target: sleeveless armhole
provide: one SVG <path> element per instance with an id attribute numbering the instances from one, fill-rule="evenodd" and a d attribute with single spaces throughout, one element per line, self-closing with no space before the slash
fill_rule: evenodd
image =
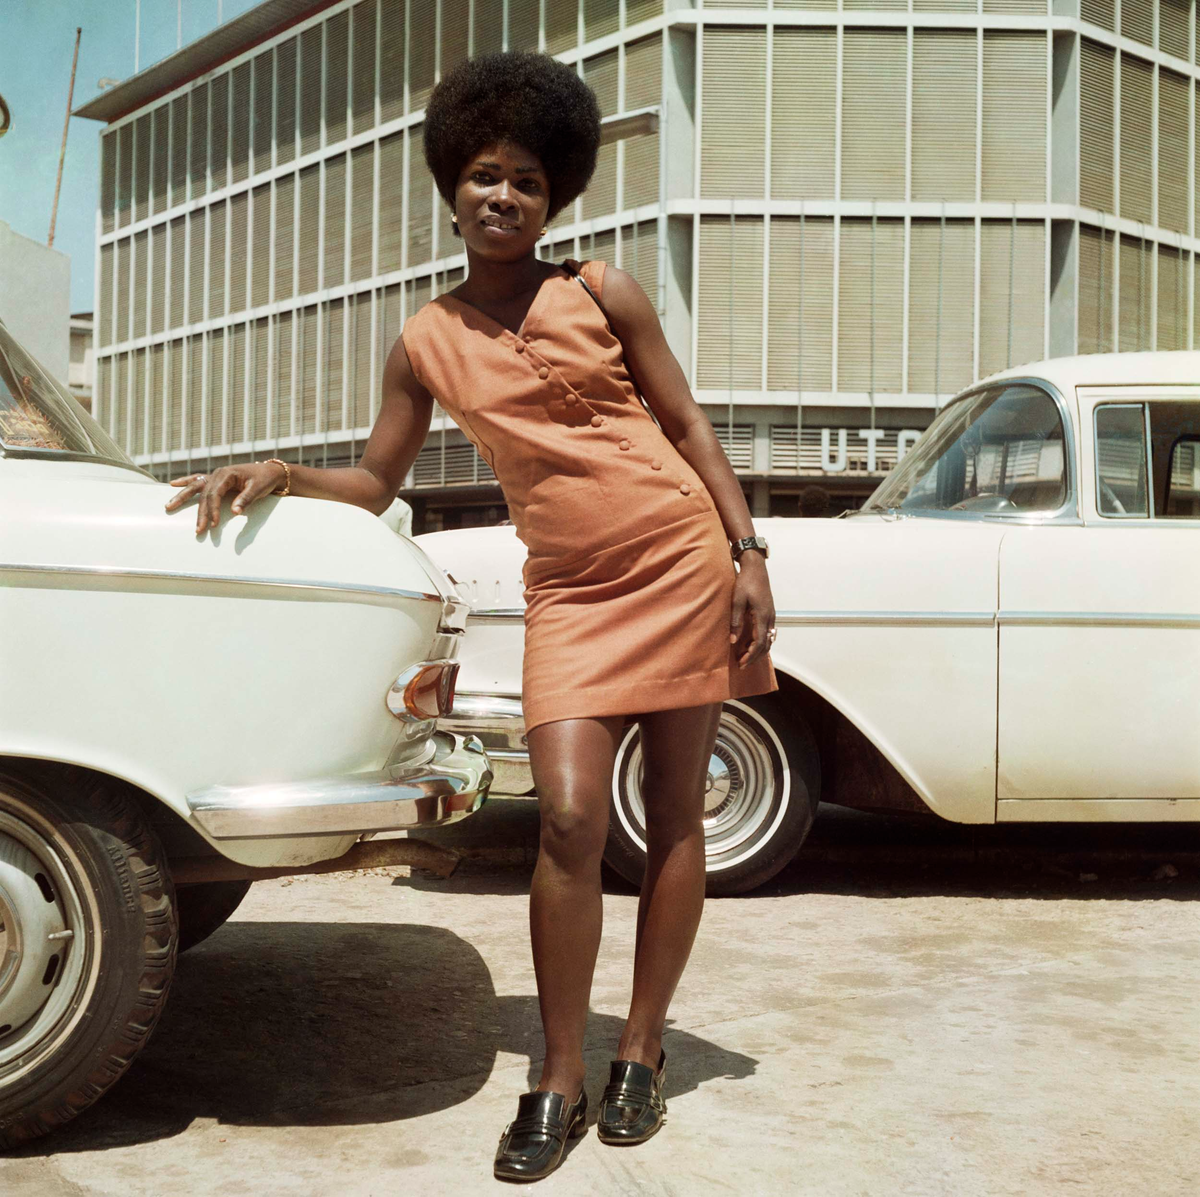
<path id="1" fill-rule="evenodd" d="M 603 284 L 607 262 L 602 259 L 592 259 L 582 264 L 580 271 L 598 298 L 603 302 Z"/>

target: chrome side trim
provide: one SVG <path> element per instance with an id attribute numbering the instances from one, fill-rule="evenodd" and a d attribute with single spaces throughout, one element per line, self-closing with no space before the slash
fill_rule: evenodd
<path id="1" fill-rule="evenodd" d="M 936 627 L 992 627 L 996 621 L 994 612 L 876 611 L 819 611 L 784 610 L 775 612 L 777 625 L 798 626 L 913 626 Z"/>
<path id="2" fill-rule="evenodd" d="M 523 620 L 525 607 L 489 608 L 472 609 L 468 616 L 468 625 L 472 622 L 503 622 L 513 620 Z"/>
<path id="3" fill-rule="evenodd" d="M 487 798 L 494 774 L 478 738 L 438 731 L 432 738 L 437 746 L 432 759 L 422 764 L 399 763 L 375 772 L 289 782 L 236 786 L 213 785 L 186 796 L 195 821 L 214 839 L 352 834 L 426 826 L 455 821 L 477 811 Z"/>
<path id="4" fill-rule="evenodd" d="M 1200 613 L 1087 612 L 1057 612 L 1001 611 L 998 620 L 1001 626 L 1022 627 L 1120 627 L 1186 629 L 1200 629 Z"/>
<path id="5" fill-rule="evenodd" d="M 116 567 L 41 564 L 0 562 L 0 573 L 27 574 L 36 577 L 92 577 L 104 579 L 130 579 L 154 582 L 180 582 L 229 586 L 246 586 L 255 588 L 369 595 L 382 597 L 436 602 L 440 605 L 445 602 L 441 595 L 400 588 L 379 587 L 362 584 L 286 578 L 259 578 L 229 575 Z"/>

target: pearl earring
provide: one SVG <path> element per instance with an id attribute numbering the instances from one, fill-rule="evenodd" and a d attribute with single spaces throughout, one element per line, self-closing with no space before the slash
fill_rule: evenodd
<path id="1" fill-rule="evenodd" d="M 457 218 L 456 214 L 452 212 L 451 217 L 451 221 L 456 224 L 457 224 Z"/>

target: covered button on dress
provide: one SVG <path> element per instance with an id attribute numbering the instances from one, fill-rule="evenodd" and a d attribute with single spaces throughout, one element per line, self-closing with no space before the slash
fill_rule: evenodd
<path id="1" fill-rule="evenodd" d="M 518 335 L 452 294 L 438 295 L 407 320 L 401 336 L 414 373 L 490 465 L 504 493 L 517 534 L 529 551 L 523 566 L 525 631 L 521 698 L 526 729 L 560 719 L 648 713 L 775 691 L 779 687 L 769 653 L 744 670 L 736 665 L 743 646 L 728 643 L 735 570 L 723 524 L 705 485 L 647 412 L 624 365 L 622 346 L 599 307 L 565 267 L 541 283 Z M 602 299 L 605 262 L 566 260 Z"/>

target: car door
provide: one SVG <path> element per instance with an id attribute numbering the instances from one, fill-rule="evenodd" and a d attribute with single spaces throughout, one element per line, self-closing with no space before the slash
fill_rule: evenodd
<path id="1" fill-rule="evenodd" d="M 1200 584 L 1200 388 L 1146 388 L 1079 391 L 1081 520 L 1077 525 L 1014 528 L 1005 536 L 1000 555 L 997 819 L 1200 818 Z"/>

